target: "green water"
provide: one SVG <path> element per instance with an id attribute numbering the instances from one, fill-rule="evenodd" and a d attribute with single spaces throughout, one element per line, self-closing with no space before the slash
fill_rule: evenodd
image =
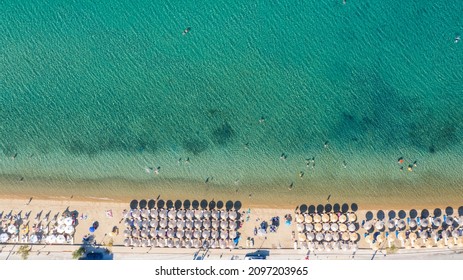
<path id="1" fill-rule="evenodd" d="M 211 183 L 224 187 L 262 185 L 287 187 L 293 181 L 295 189 L 321 185 L 314 191 L 321 191 L 324 182 L 342 185 L 340 192 L 355 184 L 358 193 L 375 194 L 382 183 L 417 184 L 432 185 L 436 190 L 462 193 L 463 125 L 463 42 L 454 43 L 454 38 L 463 32 L 463 1 L 350 1 L 345 5 L 340 1 L 172 1 L 64 1 L 29 1 L 0 1 L 0 147 L 3 152 L 0 161 L 0 174 L 26 178 L 95 179 L 116 177 L 139 181 L 152 180 L 187 180 L 203 182 L 209 177 Z M 400 171 L 396 160 L 403 155 L 406 165 L 418 161 L 413 172 Z M 160 166 L 159 174 L 147 173 L 144 168 Z M 315 168 L 307 167 L 305 159 L 315 157 Z M 181 35 L 186 27 L 191 27 L 189 34 Z M 279 159 L 282 153 L 288 154 L 286 160 Z"/>

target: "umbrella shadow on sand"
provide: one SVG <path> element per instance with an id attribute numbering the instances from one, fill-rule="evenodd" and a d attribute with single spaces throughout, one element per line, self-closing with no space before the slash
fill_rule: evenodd
<path id="1" fill-rule="evenodd" d="M 140 200 L 139 204 L 139 208 L 142 209 L 146 208 L 147 206 L 147 202 L 144 198 L 143 200 Z"/>
<path id="2" fill-rule="evenodd" d="M 156 203 L 154 199 L 152 199 L 148 201 L 148 209 L 153 209 L 155 207 Z"/>
<path id="3" fill-rule="evenodd" d="M 388 218 L 391 220 L 395 218 L 396 218 L 396 212 L 394 210 L 390 210 L 388 213 Z"/>
<path id="4" fill-rule="evenodd" d="M 450 216 L 453 215 L 454 211 L 452 207 L 448 206 L 449 207 L 446 207 L 445 211 L 446 215 Z"/>
<path id="5" fill-rule="evenodd" d="M 135 200 L 135 199 L 131 201 L 130 204 L 130 209 L 137 209 L 138 207 L 138 200 Z"/>
<path id="6" fill-rule="evenodd" d="M 463 216 L 463 206 L 460 206 L 458 209 L 458 214 L 459 216 Z"/>

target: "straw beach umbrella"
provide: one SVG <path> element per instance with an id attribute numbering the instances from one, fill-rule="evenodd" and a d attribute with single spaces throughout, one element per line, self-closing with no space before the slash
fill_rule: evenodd
<path id="1" fill-rule="evenodd" d="M 343 232 L 341 238 L 343 239 L 341 240 L 348 241 L 350 237 L 348 232 Z"/>
<path id="2" fill-rule="evenodd" d="M 376 238 L 377 242 L 381 243 L 385 241 L 385 236 L 383 234 L 379 234 Z"/>
<path id="3" fill-rule="evenodd" d="M 347 216 L 345 214 L 341 214 L 339 217 L 339 222 L 341 223 L 345 223 L 347 220 Z"/>
<path id="4" fill-rule="evenodd" d="M 330 216 L 330 220 L 332 223 L 336 223 L 337 222 L 339 218 L 337 217 L 339 216 L 333 213 L 331 213 Z"/>
<path id="5" fill-rule="evenodd" d="M 322 222 L 324 222 L 325 223 L 330 221 L 330 219 L 329 215 L 325 213 L 325 214 L 322 215 Z"/>
<path id="6" fill-rule="evenodd" d="M 358 234 L 354 232 L 351 232 L 349 235 L 349 237 L 350 241 L 354 242 L 358 240 Z"/>
<path id="7" fill-rule="evenodd" d="M 303 215 L 301 214 L 297 214 L 296 218 L 296 222 L 299 223 L 305 222 L 304 221 L 305 219 Z"/>
<path id="8" fill-rule="evenodd" d="M 425 244 L 427 248 L 432 248 L 434 245 L 434 240 L 430 238 L 428 239 L 427 239 Z"/>
<path id="9" fill-rule="evenodd" d="M 315 214 L 313 218 L 313 220 L 316 224 L 317 223 L 321 222 L 321 216 L 319 214 Z"/>
<path id="10" fill-rule="evenodd" d="M 354 213 L 349 213 L 348 218 L 349 222 L 355 222 L 357 219 L 357 215 Z"/>
<path id="11" fill-rule="evenodd" d="M 373 236 L 374 235 L 370 234 L 365 237 L 365 241 L 369 244 L 371 244 L 373 240 Z M 349 237 L 350 239 L 350 236 Z"/>
<path id="12" fill-rule="evenodd" d="M 339 225 L 339 229 L 342 233 L 343 232 L 347 231 L 347 225 L 345 224 L 341 224 Z"/>
<path id="13" fill-rule="evenodd" d="M 317 232 L 321 231 L 323 227 L 322 228 L 322 224 L 318 223 L 316 223 L 314 227 Z"/>
<path id="14" fill-rule="evenodd" d="M 298 223 L 296 227 L 298 232 L 300 232 L 304 231 L 305 226 L 303 225 L 305 224 Z"/>
<path id="15" fill-rule="evenodd" d="M 298 235 L 298 240 L 301 241 L 305 241 L 306 239 L 306 235 L 304 233 L 300 232 Z"/>
<path id="16" fill-rule="evenodd" d="M 409 235 L 409 239 L 412 240 L 416 240 L 417 238 L 417 236 L 415 232 L 411 232 Z"/>
<path id="17" fill-rule="evenodd" d="M 339 233 L 335 232 L 336 233 L 332 233 L 333 239 L 333 241 L 337 241 L 341 238 L 340 237 Z"/>
<path id="18" fill-rule="evenodd" d="M 313 219 L 311 215 L 306 214 L 304 219 L 305 221 L 305 223 L 312 223 Z"/>

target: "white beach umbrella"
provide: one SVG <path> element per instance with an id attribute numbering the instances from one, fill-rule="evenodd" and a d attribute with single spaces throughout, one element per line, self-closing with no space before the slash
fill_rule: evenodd
<path id="1" fill-rule="evenodd" d="M 166 232 L 167 233 L 166 229 L 159 229 L 157 235 L 158 233 L 158 237 L 163 238 L 167 237 L 166 236 Z"/>
<path id="2" fill-rule="evenodd" d="M 355 213 L 349 213 L 348 218 L 349 222 L 355 222 L 357 219 L 357 217 Z"/>
<path id="3" fill-rule="evenodd" d="M 219 242 L 219 246 L 221 249 L 225 249 L 226 247 L 226 242 L 224 240 L 220 240 Z"/>
<path id="4" fill-rule="evenodd" d="M 393 220 L 389 220 L 387 223 L 387 227 L 391 230 L 395 228 L 395 221 Z"/>
<path id="5" fill-rule="evenodd" d="M 305 216 L 305 220 L 304 218 L 305 223 L 312 223 L 313 221 L 313 217 L 311 215 L 307 214 L 303 215 Z"/>
<path id="6" fill-rule="evenodd" d="M 174 243 L 172 239 L 168 239 L 167 242 L 167 247 L 171 248 L 174 247 Z"/>
<path id="7" fill-rule="evenodd" d="M 174 220 L 169 220 L 168 225 L 169 228 L 172 229 L 176 227 L 177 226 L 177 222 Z"/>
<path id="8" fill-rule="evenodd" d="M 209 210 L 205 210 L 204 209 L 203 214 L 204 219 L 210 219 L 211 217 L 211 211 Z"/>
<path id="9" fill-rule="evenodd" d="M 153 218 L 158 218 L 158 216 L 159 214 L 157 209 L 151 209 L 150 212 L 150 216 Z"/>
<path id="10" fill-rule="evenodd" d="M 203 222 L 203 226 L 205 229 L 209 229 L 211 227 L 211 223 L 210 220 L 206 220 Z"/>
<path id="11" fill-rule="evenodd" d="M 194 217 L 197 219 L 202 219 L 203 215 L 203 211 L 199 209 L 198 209 L 194 211 Z"/>
<path id="12" fill-rule="evenodd" d="M 132 237 L 138 238 L 140 235 L 140 231 L 136 229 L 133 229 L 131 233 Z"/>
<path id="13" fill-rule="evenodd" d="M 181 229 L 185 228 L 185 221 L 183 220 L 178 220 L 176 224 L 177 228 L 180 229 Z"/>
<path id="14" fill-rule="evenodd" d="M 193 241 L 192 239 L 192 244 L 194 248 L 199 248 L 201 244 L 200 243 L 198 239 L 194 239 Z"/>
<path id="15" fill-rule="evenodd" d="M 151 238 L 156 238 L 157 234 L 156 228 L 151 228 L 149 234 Z"/>
<path id="16" fill-rule="evenodd" d="M 6 243 L 8 241 L 9 237 L 10 236 L 6 233 L 2 233 L 1 235 L 0 233 L 0 243 Z"/>
<path id="17" fill-rule="evenodd" d="M 220 227 L 223 229 L 227 229 L 228 227 L 228 222 L 225 220 L 224 220 L 220 222 Z"/>
<path id="18" fill-rule="evenodd" d="M 124 243 L 123 243 L 125 247 L 127 247 L 131 245 L 131 239 L 127 238 L 125 240 L 124 238 Z"/>
<path id="19" fill-rule="evenodd" d="M 458 220 L 458 222 L 459 226 L 463 226 L 463 216 L 460 216 Z"/>
<path id="20" fill-rule="evenodd" d="M 237 236 L 237 232 L 233 230 L 229 232 L 229 238 L 231 239 L 235 239 Z"/>
<path id="21" fill-rule="evenodd" d="M 176 232 L 176 237 L 181 239 L 185 235 L 185 231 L 184 230 L 180 230 Z"/>
<path id="22" fill-rule="evenodd" d="M 442 219 L 438 217 L 436 218 L 434 218 L 433 221 L 433 225 L 437 227 L 439 227 L 442 223 Z"/>
<path id="23" fill-rule="evenodd" d="M 152 228 L 156 228 L 158 225 L 158 221 L 153 219 L 153 220 L 150 221 L 150 227 Z"/>
<path id="24" fill-rule="evenodd" d="M 197 239 L 201 238 L 201 231 L 200 230 L 196 230 L 194 231 L 193 232 L 193 237 Z"/>
<path id="25" fill-rule="evenodd" d="M 220 238 L 223 239 L 227 239 L 228 237 L 228 231 L 224 230 L 221 230 L 220 233 Z"/>
<path id="26" fill-rule="evenodd" d="M 185 211 L 184 210 L 180 210 L 178 211 L 177 212 L 177 218 L 182 219 L 185 217 Z"/>
<path id="27" fill-rule="evenodd" d="M 305 224 L 305 230 L 308 231 L 313 231 L 314 229 L 314 225 L 312 224 Z"/>
<path id="28" fill-rule="evenodd" d="M 72 217 L 68 217 L 64 219 L 64 224 L 67 225 L 72 225 L 73 224 L 73 220 Z"/>
<path id="29" fill-rule="evenodd" d="M 325 235 L 325 239 L 328 243 L 329 242 L 333 239 L 331 233 L 326 233 Z"/>
<path id="30" fill-rule="evenodd" d="M 384 227 L 384 222 L 381 220 L 377 221 L 375 224 L 375 228 L 378 230 L 382 230 Z"/>
<path id="31" fill-rule="evenodd" d="M 323 228 L 321 223 L 316 223 L 314 226 L 315 231 L 320 232 L 318 231 L 322 231 Z"/>
<path id="32" fill-rule="evenodd" d="M 162 219 L 161 221 L 160 219 L 159 226 L 159 227 L 164 228 L 166 228 L 168 224 L 168 221 L 166 219 Z"/>
<path id="33" fill-rule="evenodd" d="M 304 214 L 297 214 L 296 217 L 296 222 L 299 223 L 300 223 L 304 222 L 305 218 L 303 215 Z"/>
<path id="34" fill-rule="evenodd" d="M 148 239 L 144 239 L 142 242 L 142 247 L 150 247 L 152 244 L 150 240 Z"/>
<path id="35" fill-rule="evenodd" d="M 429 238 L 427 237 L 429 236 L 427 231 L 420 231 L 419 234 L 420 238 L 425 239 Z"/>
<path id="36" fill-rule="evenodd" d="M 329 231 L 330 229 L 330 224 L 328 223 L 323 223 L 323 226 L 322 227 L 324 231 Z"/>
<path id="37" fill-rule="evenodd" d="M 446 224 L 450 226 L 453 225 L 454 221 L 454 218 L 452 216 L 448 216 L 446 220 Z"/>
<path id="38" fill-rule="evenodd" d="M 339 227 L 337 223 L 332 223 L 330 227 L 332 231 L 336 232 L 337 230 L 338 232 Z"/>
<path id="39" fill-rule="evenodd" d="M 211 232 L 211 237 L 215 239 L 219 238 L 219 232 L 215 230 Z"/>
<path id="40" fill-rule="evenodd" d="M 191 210 L 187 210 L 186 213 L 186 218 L 191 220 L 191 218 L 192 220 L 194 216 L 194 212 Z"/>
<path id="41" fill-rule="evenodd" d="M 417 238 L 417 236 L 415 232 L 411 232 L 409 235 L 409 239 L 412 240 L 416 240 Z"/>
<path id="42" fill-rule="evenodd" d="M 66 240 L 64 236 L 62 235 L 58 235 L 56 238 L 56 242 L 62 244 L 63 242 L 64 244 Z"/>
<path id="43" fill-rule="evenodd" d="M 202 221 L 200 220 L 196 220 L 194 223 L 194 227 L 197 229 L 201 229 L 202 225 Z"/>
<path id="44" fill-rule="evenodd" d="M 168 229 L 167 232 L 167 237 L 169 238 L 173 238 L 175 234 L 175 231 L 172 229 Z"/>
<path id="45" fill-rule="evenodd" d="M 351 232 L 352 232 L 356 231 L 356 227 L 354 223 L 350 223 L 348 226 L 348 230 Z"/>
<path id="46" fill-rule="evenodd" d="M 309 241 L 313 241 L 315 238 L 315 234 L 312 232 L 307 232 L 306 236 Z"/>
<path id="47" fill-rule="evenodd" d="M 373 236 L 372 234 L 368 234 L 365 238 L 366 243 L 371 244 L 373 241 Z M 351 239 L 350 238 L 350 234 L 348 238 L 347 240 Z M 344 235 L 343 236 L 344 238 Z"/>
<path id="48" fill-rule="evenodd" d="M 139 218 L 140 216 L 140 211 L 137 209 L 133 209 L 132 212 L 132 217 L 135 218 Z"/>
<path id="49" fill-rule="evenodd" d="M 448 238 L 450 236 L 450 232 L 447 230 L 443 230 L 441 233 L 442 237 L 444 238 Z"/>
<path id="50" fill-rule="evenodd" d="M 228 212 L 224 210 L 223 209 L 220 213 L 221 219 L 226 220 L 228 217 Z"/>
<path id="51" fill-rule="evenodd" d="M 150 221 L 148 220 L 143 220 L 142 223 L 142 228 L 148 228 L 149 226 Z"/>
<path id="52" fill-rule="evenodd" d="M 229 217 L 231 220 L 235 220 L 237 217 L 237 212 L 235 211 L 229 211 Z"/>
<path id="53" fill-rule="evenodd" d="M 124 224 L 126 225 L 124 226 L 128 226 L 127 227 L 131 225 L 131 222 L 133 222 L 133 219 L 127 219 L 129 218 L 125 219 Z"/>
<path id="54" fill-rule="evenodd" d="M 208 230 L 204 230 L 202 233 L 202 238 L 207 239 L 210 237 L 210 231 Z"/>
<path id="55" fill-rule="evenodd" d="M 298 232 L 300 232 L 304 231 L 305 227 L 304 224 L 299 223 L 298 222 L 296 227 Z"/>
<path id="56" fill-rule="evenodd" d="M 60 224 L 57 228 L 57 232 L 60 233 L 64 233 L 66 228 L 66 226 L 63 222 L 63 224 Z"/>
<path id="57" fill-rule="evenodd" d="M 405 228 L 406 224 L 404 220 L 402 219 L 400 219 L 397 223 L 397 227 L 401 230 Z"/>
<path id="58" fill-rule="evenodd" d="M 185 243 L 185 248 L 191 248 L 192 247 L 192 243 L 191 240 L 187 240 Z"/>
<path id="59" fill-rule="evenodd" d="M 218 247 L 218 243 L 217 240 L 213 239 L 210 241 L 210 248 L 214 249 Z"/>
<path id="60" fill-rule="evenodd" d="M 159 210 L 159 217 L 162 219 L 166 219 L 167 217 L 168 211 L 166 209 L 163 209 Z"/>
<path id="61" fill-rule="evenodd" d="M 134 226 L 137 228 L 141 229 L 142 227 L 142 221 L 140 220 L 134 220 Z"/>
<path id="62" fill-rule="evenodd" d="M 186 230 L 185 233 L 185 238 L 190 239 L 191 239 L 192 235 L 193 234 L 191 230 Z"/>
<path id="63" fill-rule="evenodd" d="M 70 234 L 74 233 L 74 227 L 71 225 L 67 225 L 64 230 L 64 231 L 66 234 Z"/>
<path id="64" fill-rule="evenodd" d="M 341 246 L 341 248 L 343 251 L 347 251 L 349 247 L 347 243 L 343 243 Z"/>
<path id="65" fill-rule="evenodd" d="M 399 232 L 398 237 L 398 238 L 400 241 L 404 241 L 406 239 L 406 235 L 405 232 L 401 231 L 403 232 Z"/>
<path id="66" fill-rule="evenodd" d="M 7 231 L 7 232 L 11 234 L 15 234 L 19 232 L 18 231 L 17 227 L 12 224 L 8 226 Z"/>
<path id="67" fill-rule="evenodd" d="M 429 219 L 422 219 L 420 224 L 422 228 L 425 228 L 429 226 Z"/>
<path id="68" fill-rule="evenodd" d="M 146 218 L 148 218 L 150 215 L 150 210 L 146 209 L 142 209 L 144 210 L 141 210 L 141 217 Z"/>
<path id="69" fill-rule="evenodd" d="M 48 235 L 46 238 L 46 243 L 51 244 L 55 243 L 56 241 L 56 236 L 54 235 Z"/>
<path id="70" fill-rule="evenodd" d="M 231 239 L 228 243 L 228 248 L 230 249 L 234 249 L 235 248 L 235 244 Z"/>
<path id="71" fill-rule="evenodd" d="M 318 241 L 322 241 L 324 239 L 324 235 L 321 233 L 317 233 L 316 236 L 316 240 Z"/>
<path id="72" fill-rule="evenodd" d="M 372 221 L 368 221 L 364 223 L 363 228 L 368 231 L 372 228 Z"/>
<path id="73" fill-rule="evenodd" d="M 171 210 L 169 211 L 168 212 L 168 218 L 172 220 L 176 218 L 177 212 L 176 210 Z"/>
<path id="74" fill-rule="evenodd" d="M 211 215 L 213 219 L 220 219 L 220 212 L 216 210 L 213 210 Z"/>
<path id="75" fill-rule="evenodd" d="M 332 233 L 333 241 L 337 241 L 341 238 L 340 237 L 339 233 L 335 232 L 336 233 Z"/>
<path id="76" fill-rule="evenodd" d="M 452 232 L 452 237 L 458 238 L 459 236 L 458 230 L 456 229 L 455 228 Z"/>
<path id="77" fill-rule="evenodd" d="M 182 247 L 182 243 L 181 240 L 177 239 L 174 241 L 174 246 L 177 248 L 181 248 Z"/>
<path id="78" fill-rule="evenodd" d="M 162 238 L 161 237 L 158 241 L 158 243 L 157 243 L 160 248 L 162 248 L 166 246 L 166 239 Z"/>
<path id="79" fill-rule="evenodd" d="M 417 225 L 417 221 L 415 219 L 411 219 L 409 223 L 409 227 L 411 228 L 415 228 Z"/>

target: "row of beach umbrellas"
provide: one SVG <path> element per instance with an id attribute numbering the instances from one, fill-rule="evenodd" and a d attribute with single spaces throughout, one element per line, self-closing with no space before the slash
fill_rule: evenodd
<path id="1" fill-rule="evenodd" d="M 127 229 L 123 232 L 125 237 L 142 238 L 166 238 L 164 237 L 173 238 L 200 239 L 208 239 L 210 238 L 215 239 L 219 238 L 224 239 L 233 239 L 237 237 L 238 233 L 233 230 L 219 230 L 221 231 L 213 230 L 180 230 L 178 231 L 171 229 L 168 230 L 162 229 L 157 230 L 153 228 L 148 231 L 147 229 L 141 230 L 133 230 Z"/>
<path id="2" fill-rule="evenodd" d="M 450 216 L 445 218 L 445 223 L 441 217 L 419 219 L 421 218 L 413 219 L 409 219 L 408 224 L 409 228 L 418 228 L 416 227 L 427 228 L 432 226 L 436 227 L 440 227 L 443 225 L 452 226 L 456 224 L 463 227 L 463 216 L 458 218 L 458 219 Z M 369 231 L 373 226 L 377 230 L 382 230 L 386 227 L 391 230 L 397 229 L 402 230 L 406 228 L 407 224 L 404 219 L 391 219 L 386 222 L 382 220 L 375 221 L 367 221 L 363 226 L 365 230 Z"/>
<path id="3" fill-rule="evenodd" d="M 320 223 L 316 222 L 318 223 L 298 223 L 296 227 L 298 232 L 306 232 L 315 231 L 319 232 L 324 231 L 329 231 L 338 232 L 336 231 L 344 232 L 348 231 L 350 232 L 354 232 L 357 230 L 357 226 L 353 223 L 346 223 L 348 224 L 342 223 Z"/>
<path id="4" fill-rule="evenodd" d="M 357 216 L 354 212 L 348 213 L 338 213 L 330 212 L 332 213 L 317 214 L 319 213 L 311 214 L 300 214 L 296 215 L 296 222 L 299 223 L 318 223 L 322 222 L 325 223 L 329 222 L 334 223 L 338 222 L 341 223 L 351 222 L 352 223 L 356 221 L 357 220 Z"/>
<path id="5" fill-rule="evenodd" d="M 145 247 L 157 247 L 161 248 L 165 247 L 172 248 L 199 248 L 205 246 L 212 249 L 217 248 L 226 249 L 224 248 L 235 249 L 235 244 L 233 240 L 229 240 L 217 239 L 208 240 L 206 244 L 204 240 L 195 239 L 193 240 L 184 240 L 176 238 L 166 238 L 151 240 L 147 239 L 127 238 L 124 241 L 124 246 Z"/>
<path id="6" fill-rule="evenodd" d="M 226 220 L 229 219 L 233 220 L 237 219 L 238 215 L 237 211 L 229 210 L 231 211 L 221 210 L 223 211 L 215 210 L 181 210 L 153 209 L 141 209 L 133 209 L 130 211 L 125 210 L 123 213 L 123 218 L 147 219 L 151 218 L 158 219 L 156 218 L 173 220 L 176 219 L 211 219 L 209 218 Z"/>
<path id="7" fill-rule="evenodd" d="M 157 220 L 136 220 L 126 219 L 125 224 L 128 228 L 132 226 L 139 229 L 161 228 L 180 229 L 203 229 L 201 228 L 208 229 L 212 228 L 217 229 L 219 228 L 224 229 L 231 229 L 233 230 L 238 228 L 238 222 L 231 220 L 230 221 L 224 220 L 169 220 L 165 219 Z"/>
<path id="8" fill-rule="evenodd" d="M 55 235 L 41 236 L 35 235 L 37 234 L 33 234 L 28 237 L 28 243 L 36 243 L 43 242 L 43 241 L 48 244 L 56 244 L 54 243 L 62 244 L 66 242 L 66 238 L 63 234 Z M 10 234 L 4 232 L 4 233 L 0 234 L 0 243 L 5 243 L 9 241 L 14 235 L 8 235 Z"/>
<path id="9" fill-rule="evenodd" d="M 350 241 L 354 242 L 358 241 L 359 237 L 358 233 L 350 232 L 352 233 L 345 232 L 341 233 L 335 232 L 328 232 L 324 233 L 318 232 L 312 232 L 302 233 L 302 232 L 298 234 L 298 240 L 301 241 L 307 241 L 305 240 L 312 241 L 326 241 L 328 242 L 333 241 L 337 241 L 341 240 L 346 241 Z"/>
<path id="10" fill-rule="evenodd" d="M 299 246 L 302 250 L 319 251 L 325 251 L 340 250 L 344 251 L 351 250 L 355 251 L 359 248 L 358 247 L 357 243 L 339 242 L 340 241 L 332 242 L 334 241 L 328 242 L 312 242 L 308 241 L 310 242 L 300 242 Z"/>

